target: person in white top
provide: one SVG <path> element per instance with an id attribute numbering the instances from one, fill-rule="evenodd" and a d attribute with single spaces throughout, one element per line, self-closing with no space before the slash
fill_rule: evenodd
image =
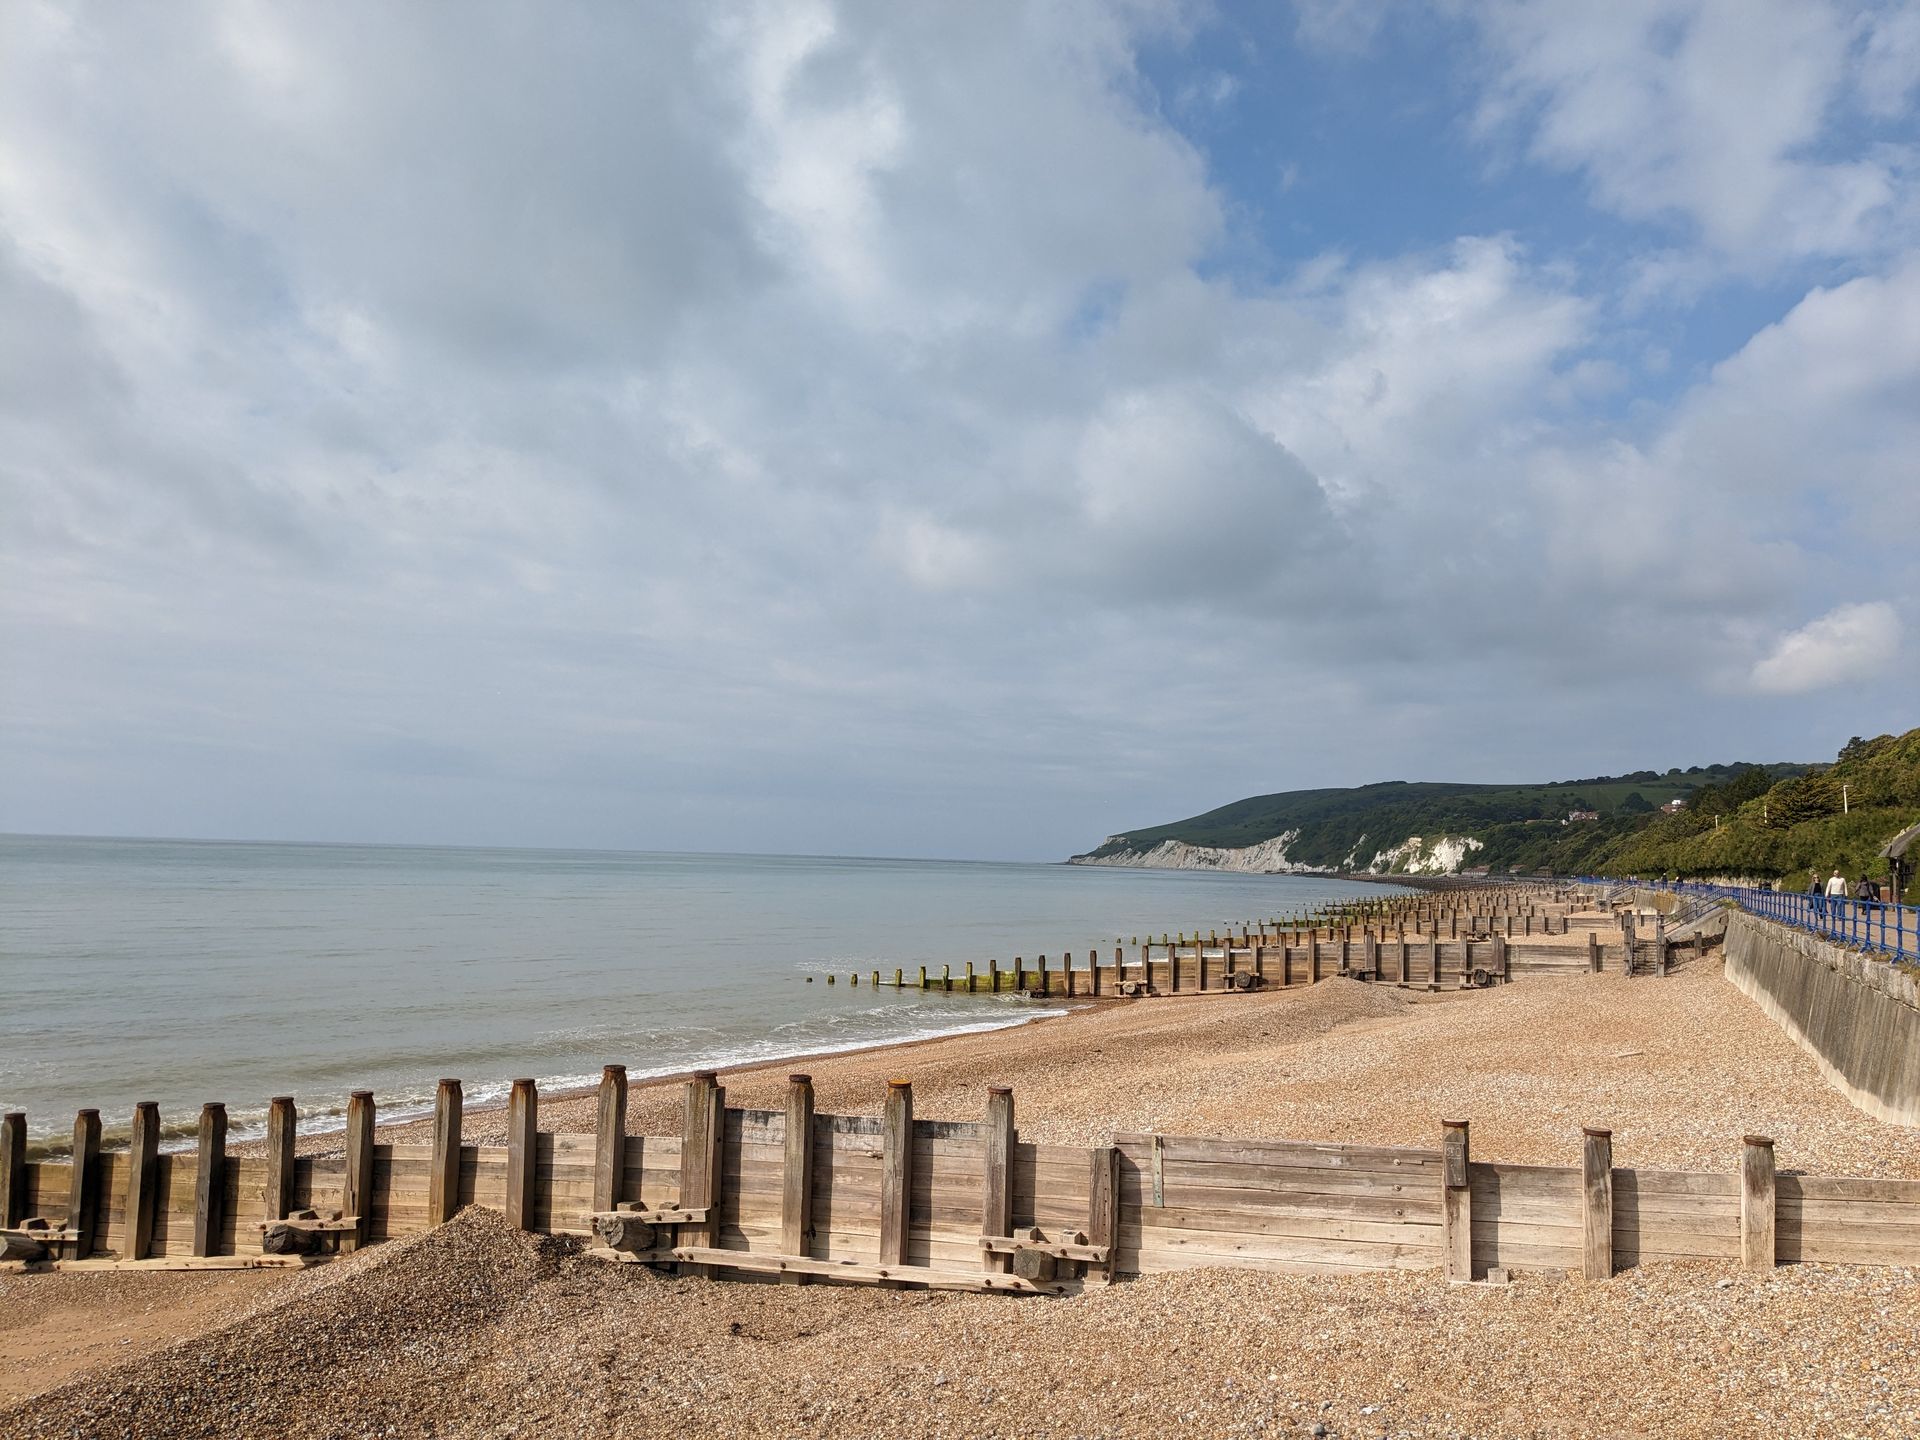
<path id="1" fill-rule="evenodd" d="M 1845 899 L 1848 895 L 1848 885 L 1842 874 L 1837 868 L 1832 874 L 1826 885 L 1826 895 L 1830 898 L 1838 898 Z"/>

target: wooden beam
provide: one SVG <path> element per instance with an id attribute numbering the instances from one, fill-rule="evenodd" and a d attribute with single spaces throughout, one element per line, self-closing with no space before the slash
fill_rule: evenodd
<path id="1" fill-rule="evenodd" d="M 691 1261 L 706 1267 L 765 1273 L 799 1273 L 896 1285 L 912 1284 L 941 1289 L 1042 1294 L 1065 1294 L 1068 1286 L 1060 1282 L 1036 1283 L 1015 1276 L 943 1270 L 907 1265 L 870 1264 L 682 1245 L 653 1255 L 627 1256 L 610 1252 L 588 1251 L 598 1257 L 630 1262 L 672 1259 Z"/>
<path id="2" fill-rule="evenodd" d="M 531 1078 L 513 1079 L 509 1098 L 507 1130 L 506 1220 L 511 1227 L 522 1230 L 533 1229 L 538 1136 L 538 1099 L 536 1081 Z"/>
<path id="3" fill-rule="evenodd" d="M 598 1095 L 593 1190 L 593 1206 L 596 1211 L 613 1211 L 620 1201 L 625 1171 L 625 1138 L 628 1080 L 624 1065 L 604 1065 Z"/>
<path id="4" fill-rule="evenodd" d="M 815 1098 L 811 1078 L 808 1074 L 790 1074 L 785 1119 L 781 1214 L 781 1250 L 791 1255 L 806 1256 L 812 1248 L 813 1138 Z M 805 1277 L 796 1273 L 791 1276 L 791 1283 L 801 1283 Z"/>
<path id="5" fill-rule="evenodd" d="M 1451 1282 L 1466 1282 L 1472 1279 L 1471 1219 L 1471 1191 L 1469 1183 L 1469 1122 L 1462 1121 L 1442 1121 L 1442 1247 L 1445 1278 Z"/>
<path id="6" fill-rule="evenodd" d="M 456 1078 L 442 1078 L 438 1083 L 432 1136 L 427 1223 L 432 1228 L 448 1222 L 459 1208 L 459 1194 L 463 1100 L 461 1081 Z"/>
<path id="7" fill-rule="evenodd" d="M 1050 1242 L 1009 1235 L 983 1236 L 978 1240 L 982 1250 L 999 1255 L 1010 1255 L 1017 1250 L 1027 1249 L 1036 1251 L 1054 1258 L 1097 1263 L 1106 1262 L 1110 1252 L 1108 1245 L 1068 1242 Z"/>
<path id="8" fill-rule="evenodd" d="M 1742 1263 L 1748 1269 L 1772 1269 L 1776 1262 L 1776 1172 L 1773 1140 L 1767 1137 L 1748 1134 L 1743 1141 L 1740 1217 Z"/>
<path id="9" fill-rule="evenodd" d="M 1090 1153 L 1089 1225 L 1088 1232 L 1090 1244 L 1107 1248 L 1108 1253 L 1101 1263 L 1104 1280 L 1110 1283 L 1116 1276 L 1112 1250 L 1117 1246 L 1120 1212 L 1119 1150 L 1112 1146 L 1094 1148 Z"/>
<path id="10" fill-rule="evenodd" d="M 348 1105 L 345 1144 L 346 1170 L 342 1198 L 342 1214 L 358 1220 L 353 1229 L 341 1235 L 339 1245 L 343 1253 L 352 1251 L 369 1242 L 373 1204 L 373 1155 L 376 1112 L 373 1091 L 358 1090 L 351 1093 Z"/>
<path id="11" fill-rule="evenodd" d="M 197 1133 L 192 1254 L 197 1257 L 210 1257 L 216 1253 L 222 1226 L 221 1206 L 224 1195 L 225 1156 L 228 1121 L 224 1105 L 218 1102 L 208 1102 L 202 1106 Z"/>
<path id="12" fill-rule="evenodd" d="M 26 1114 L 15 1110 L 0 1117 L 0 1228 L 13 1228 L 26 1218 Z"/>
<path id="13" fill-rule="evenodd" d="M 1008 1235 L 1012 1222 L 1011 1160 L 1015 1141 L 1014 1094 L 1009 1086 L 989 1087 L 985 1126 L 982 1236 Z M 1004 1273 L 1010 1268 L 1006 1257 L 989 1252 L 982 1259 L 983 1269 Z"/>
<path id="14" fill-rule="evenodd" d="M 1611 1131 L 1586 1126 L 1583 1130 L 1583 1273 L 1588 1280 L 1608 1279 L 1612 1273 L 1612 1235 L 1613 1213 Z"/>
<path id="15" fill-rule="evenodd" d="M 722 1178 L 721 1155 L 724 1133 L 724 1093 L 714 1070 L 698 1070 L 686 1085 L 683 1125 L 680 1205 L 691 1208 L 702 1207 L 708 1211 L 708 1219 L 683 1227 L 683 1241 L 694 1248 L 712 1247 L 717 1241 Z M 694 1266 L 688 1273 L 712 1277 L 711 1266 Z"/>
<path id="16" fill-rule="evenodd" d="M 99 1162 L 101 1125 L 98 1109 L 83 1109 L 77 1112 L 73 1140 L 67 1227 L 77 1232 L 69 1258 L 81 1261 L 91 1254 L 97 1231 L 100 1167 Z"/>
<path id="17" fill-rule="evenodd" d="M 282 1096 L 271 1099 L 266 1125 L 266 1177 L 263 1189 L 264 1220 L 275 1221 L 285 1218 L 291 1206 L 297 1133 L 297 1112 L 292 1098 Z"/>
<path id="18" fill-rule="evenodd" d="M 157 1102 L 143 1101 L 135 1105 L 129 1149 L 123 1207 L 128 1238 L 126 1252 L 120 1257 L 128 1261 L 149 1258 L 158 1200 L 158 1151 L 160 1120 Z"/>
<path id="19" fill-rule="evenodd" d="M 912 1164 L 912 1093 L 910 1080 L 889 1079 L 882 1123 L 882 1165 L 880 1197 L 880 1227 L 878 1261 L 883 1266 L 905 1265 L 909 1228 Z"/>

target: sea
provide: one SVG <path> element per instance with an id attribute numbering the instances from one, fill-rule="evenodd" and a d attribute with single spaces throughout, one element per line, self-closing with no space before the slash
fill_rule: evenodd
<path id="1" fill-rule="evenodd" d="M 78 1107 L 98 1107 L 109 1144 L 127 1131 L 135 1101 L 158 1102 L 167 1146 L 183 1145 L 205 1100 L 224 1101 L 236 1140 L 259 1133 L 270 1096 L 294 1095 L 304 1131 L 340 1126 L 350 1090 L 372 1088 L 383 1121 L 429 1112 L 438 1077 L 461 1077 L 469 1107 L 503 1097 L 514 1076 L 534 1075 L 544 1090 L 592 1085 L 604 1063 L 624 1063 L 634 1078 L 1007 1027 L 1062 1013 L 1062 1001 L 871 988 L 871 972 L 973 964 L 1112 949 L 1117 940 L 1288 917 L 1381 887 L 1323 877 L 892 859 L 0 836 L 0 1110 L 25 1112 L 35 1153 L 63 1154 Z"/>

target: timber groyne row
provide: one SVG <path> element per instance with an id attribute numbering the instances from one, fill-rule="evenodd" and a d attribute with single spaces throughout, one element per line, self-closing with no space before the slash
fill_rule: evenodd
<path id="1" fill-rule="evenodd" d="M 686 1081 L 679 1134 L 628 1134 L 626 1071 L 605 1068 L 593 1134 L 542 1132 L 535 1082 L 514 1083 L 504 1146 L 463 1143 L 460 1082 L 443 1080 L 429 1142 L 376 1143 L 373 1097 L 357 1094 L 342 1152 L 299 1155 L 293 1103 L 278 1100 L 264 1156 L 227 1156 L 217 1107 L 209 1107 L 193 1154 L 160 1155 L 152 1142 L 159 1117 L 141 1108 L 132 1152 L 106 1155 L 81 1142 L 70 1162 L 25 1162 L 24 1127 L 9 1116 L 0 1153 L 5 1235 L 14 1268 L 108 1269 L 297 1266 L 439 1226 L 468 1204 L 497 1208 L 516 1229 L 572 1236 L 606 1262 L 669 1266 L 712 1277 L 754 1276 L 1058 1295 L 1132 1275 L 1208 1266 L 1299 1271 L 1441 1270 L 1450 1280 L 1503 1280 L 1513 1270 L 1564 1270 L 1603 1280 L 1618 1268 L 1659 1259 L 1709 1259 L 1762 1268 L 1797 1260 L 1896 1265 L 1920 1264 L 1920 1182 L 1783 1173 L 1765 1136 L 1730 1137 L 1725 1171 L 1676 1171 L 1619 1166 L 1608 1129 L 1569 1134 L 1567 1165 L 1509 1165 L 1470 1154 L 1468 1120 L 1446 1121 L 1431 1148 L 1130 1133 L 1093 1147 L 1029 1144 L 1016 1129 L 1012 1091 L 992 1089 L 983 1117 L 933 1120 L 916 1115 L 909 1081 L 890 1082 L 879 1116 L 816 1114 L 810 1077 L 793 1075 L 782 1109 L 733 1108 L 712 1071 Z"/>
<path id="2" fill-rule="evenodd" d="M 1236 928 L 1116 941 L 1111 950 L 1072 951 L 978 964 L 906 967 L 847 972 L 848 984 L 952 993 L 1024 994 L 1044 998 L 1139 998 L 1313 984 L 1333 974 L 1430 989 L 1511 979 L 1515 975 L 1663 971 L 1672 954 L 1663 916 L 1627 905 L 1596 908 L 1595 893 L 1545 883 L 1428 892 L 1352 902 L 1306 916 L 1250 922 Z"/>

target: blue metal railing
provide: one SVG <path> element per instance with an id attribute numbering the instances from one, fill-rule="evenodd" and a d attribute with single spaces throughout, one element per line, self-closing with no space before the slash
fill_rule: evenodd
<path id="1" fill-rule="evenodd" d="M 1584 883 L 1617 888 L 1642 888 L 1663 891 L 1690 899 L 1731 901 L 1748 913 L 1815 933 L 1840 943 L 1858 948 L 1878 951 L 1908 963 L 1920 963 L 1920 906 L 1862 901 L 1803 892 L 1685 882 L 1645 881 L 1626 882 L 1596 878 Z"/>

